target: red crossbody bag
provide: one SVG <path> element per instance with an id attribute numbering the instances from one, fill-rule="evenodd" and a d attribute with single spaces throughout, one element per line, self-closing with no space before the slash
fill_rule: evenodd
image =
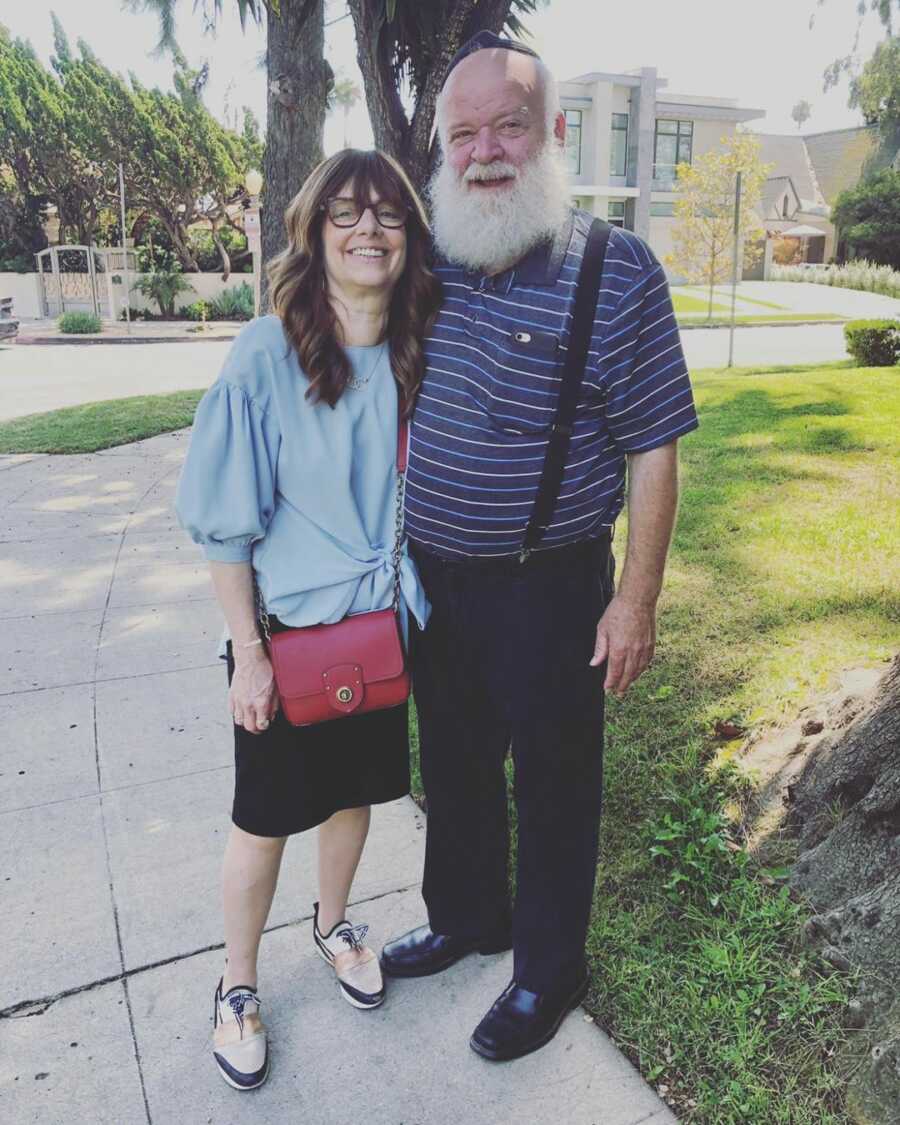
<path id="1" fill-rule="evenodd" d="M 392 555 L 394 578 L 392 607 L 350 615 L 338 622 L 271 632 L 268 615 L 259 594 L 260 620 L 267 645 L 283 713 L 291 725 L 304 726 L 400 705 L 409 698 L 410 682 L 399 623 L 400 599 L 400 572 L 403 524 L 404 487 L 410 425 L 401 413 L 398 426 L 395 540 Z"/>

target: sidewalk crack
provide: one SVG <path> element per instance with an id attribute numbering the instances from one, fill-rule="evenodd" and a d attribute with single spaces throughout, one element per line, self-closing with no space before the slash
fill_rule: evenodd
<path id="1" fill-rule="evenodd" d="M 127 969 L 115 974 L 63 990 L 51 996 L 19 1001 L 0 1010 L 0 1020 L 23 1018 L 42 1015 L 58 1001 L 120 981 L 124 982 L 153 970 L 182 962 L 204 954 L 224 949 L 224 941 Z M 351 901 L 348 905 L 355 908 L 395 895 L 405 894 L 420 887 L 422 883 L 418 882 L 394 888 Z M 303 925 L 312 921 L 313 915 L 308 914 L 266 927 L 264 933 L 268 934 L 293 926 Z M 130 1000 L 128 1009 L 131 1020 Z M 132 1022 L 132 1034 L 134 1038 L 134 1028 Z M 141 1073 L 142 1089 L 144 1079 Z M 137 1057 L 136 1040 L 134 1046 Z"/>

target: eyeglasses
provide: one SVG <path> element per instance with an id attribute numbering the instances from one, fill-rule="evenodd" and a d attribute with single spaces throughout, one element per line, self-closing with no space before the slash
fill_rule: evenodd
<path id="1" fill-rule="evenodd" d="M 361 209 L 353 199 L 337 197 L 322 205 L 333 225 L 340 228 L 350 228 L 358 224 L 366 210 L 371 209 L 378 223 L 385 228 L 395 229 L 404 226 L 409 214 L 409 208 L 401 203 L 382 201 Z"/>

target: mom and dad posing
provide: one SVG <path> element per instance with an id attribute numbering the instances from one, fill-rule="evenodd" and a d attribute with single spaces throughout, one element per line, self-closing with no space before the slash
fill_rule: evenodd
<path id="1" fill-rule="evenodd" d="M 340 152 L 315 169 L 286 212 L 288 247 L 270 266 L 271 314 L 245 327 L 198 410 L 176 501 L 181 523 L 204 549 L 227 626 L 226 660 L 235 740 L 235 794 L 223 875 L 225 965 L 214 999 L 213 1057 L 224 1079 L 239 1090 L 256 1087 L 268 1077 L 269 1055 L 257 977 L 258 953 L 287 836 L 318 826 L 318 894 L 311 937 L 349 1003 L 366 1010 L 384 1001 L 384 978 L 438 974 L 466 955 L 514 951 L 512 980 L 472 1033 L 470 1047 L 489 1060 L 514 1059 L 546 1044 L 588 989 L 584 950 L 596 869 L 601 801 L 605 690 L 621 696 L 653 657 L 656 606 L 677 504 L 676 438 L 697 426 L 690 386 L 663 269 L 640 239 L 570 208 L 562 151 L 565 127 L 554 82 L 534 52 L 484 32 L 452 60 L 436 112 L 442 159 L 430 188 L 434 228 L 400 166 L 379 153 Z M 427 807 L 427 837 L 423 889 L 428 921 L 375 952 L 365 944 L 367 926 L 347 919 L 348 897 L 369 827 L 370 807 L 409 792 L 406 665 L 413 678 Z M 512 752 L 518 835 L 514 907 L 509 902 L 506 754 Z M 629 536 L 621 578 L 613 590 L 612 529 L 623 502 L 628 470 Z"/>

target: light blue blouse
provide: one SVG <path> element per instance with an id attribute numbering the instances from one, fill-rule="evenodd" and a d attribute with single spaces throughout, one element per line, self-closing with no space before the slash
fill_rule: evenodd
<path id="1" fill-rule="evenodd" d="M 346 348 L 359 387 L 348 387 L 334 408 L 304 398 L 309 384 L 277 316 L 266 316 L 248 323 L 235 339 L 219 377 L 202 398 L 196 412 L 190 444 L 177 490 L 175 506 L 180 522 L 211 561 L 252 563 L 267 609 L 286 624 L 297 627 L 339 621 L 345 615 L 388 607 L 393 597 L 392 553 L 395 533 L 398 402 L 386 344 Z M 429 609 L 418 575 L 404 543 L 401 570 L 401 596 L 421 628 L 427 621 Z"/>

